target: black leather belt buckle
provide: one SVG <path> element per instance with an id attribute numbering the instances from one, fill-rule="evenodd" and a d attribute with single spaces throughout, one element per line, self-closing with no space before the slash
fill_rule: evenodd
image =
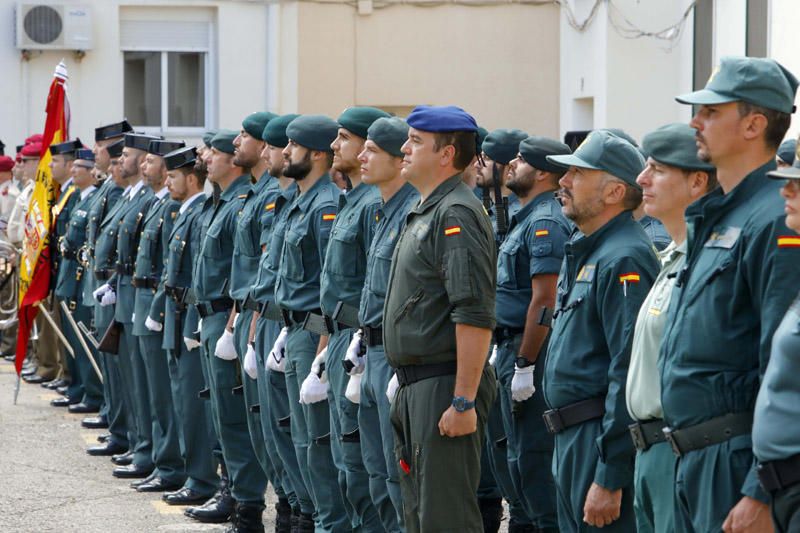
<path id="1" fill-rule="evenodd" d="M 670 427 L 664 427 L 662 430 L 674 453 L 678 457 L 682 457 L 682 452 L 681 448 L 676 439 L 674 434 L 674 430 Z"/>
<path id="2" fill-rule="evenodd" d="M 549 433 L 554 434 L 559 433 L 564 430 L 565 426 L 562 418 L 558 409 L 554 409 L 543 412 L 543 417 L 545 424 Z"/>
<path id="3" fill-rule="evenodd" d="M 629 430 L 633 441 L 634 447 L 638 450 L 642 451 L 646 451 L 650 447 L 647 442 L 645 437 L 644 430 L 642 424 L 638 423 L 633 424 L 629 425 Z"/>

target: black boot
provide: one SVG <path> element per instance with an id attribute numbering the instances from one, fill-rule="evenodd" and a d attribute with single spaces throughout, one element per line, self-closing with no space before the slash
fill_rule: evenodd
<path id="1" fill-rule="evenodd" d="M 264 527 L 262 521 L 262 516 L 265 506 L 260 503 L 248 503 L 250 504 L 237 503 L 232 520 L 232 524 L 226 531 L 226 533 L 264 533 Z"/>
<path id="2" fill-rule="evenodd" d="M 480 498 L 478 501 L 483 524 L 484 533 L 497 533 L 499 530 L 503 514 L 502 499 L 498 498 Z"/>
<path id="3" fill-rule="evenodd" d="M 314 533 L 315 529 L 315 525 L 311 514 L 300 513 L 298 514 L 293 514 L 292 519 L 292 526 L 291 533 Z"/>
<path id="4" fill-rule="evenodd" d="M 278 502 L 275 505 L 276 514 L 275 523 L 275 533 L 291 533 L 293 511 L 287 499 L 285 498 L 279 498 Z"/>
<path id="5" fill-rule="evenodd" d="M 508 526 L 508 533 L 539 533 L 540 530 L 535 526 L 531 524 L 520 524 L 515 522 L 511 520 Z"/>
<path id="6" fill-rule="evenodd" d="M 223 464 L 221 470 L 220 487 L 218 492 L 201 506 L 197 507 L 189 507 L 184 512 L 185 516 L 189 517 L 204 523 L 222 523 L 230 521 L 234 513 L 235 501 L 232 496 L 230 490 L 229 479 Z"/>

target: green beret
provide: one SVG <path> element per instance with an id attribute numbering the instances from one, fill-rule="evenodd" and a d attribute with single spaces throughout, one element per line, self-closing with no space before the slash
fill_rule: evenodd
<path id="1" fill-rule="evenodd" d="M 218 130 L 214 129 L 205 132 L 202 138 L 203 142 L 207 148 L 211 148 L 211 141 L 216 134 Z"/>
<path id="2" fill-rule="evenodd" d="M 296 118 L 300 116 L 299 114 L 286 114 L 273 119 L 267 124 L 262 132 L 262 140 L 271 146 L 279 148 L 284 148 L 288 143 L 288 138 L 286 134 L 287 125 Z"/>
<path id="3" fill-rule="evenodd" d="M 795 94 L 798 87 L 798 80 L 793 74 L 773 59 L 746 57 L 723 57 L 719 65 L 712 73 L 704 89 L 676 97 L 677 101 L 684 104 L 705 105 L 713 105 L 741 101 L 785 113 L 793 113 Z"/>
<path id="4" fill-rule="evenodd" d="M 602 170 L 613 176 L 618 178 L 639 189 L 642 188 L 635 182 L 638 176 L 644 168 L 645 160 L 637 149 L 627 141 L 605 130 L 596 130 L 591 132 L 572 155 L 551 155 L 546 157 L 549 162 L 566 167 L 572 166 L 596 170 Z"/>
<path id="5" fill-rule="evenodd" d="M 218 150 L 218 151 L 230 154 L 234 154 L 235 149 L 233 143 L 234 139 L 239 135 L 237 131 L 225 129 L 219 129 L 211 140 L 211 147 Z"/>
<path id="6" fill-rule="evenodd" d="M 485 138 L 482 144 L 482 151 L 490 158 L 494 161 L 502 165 L 506 165 L 518 155 L 520 143 L 528 136 L 525 132 L 517 129 L 496 129 L 489 133 Z"/>
<path id="7" fill-rule="evenodd" d="M 696 130 L 685 123 L 674 123 L 663 126 L 648 134 L 642 139 L 642 148 L 646 156 L 666 165 L 688 170 L 699 170 L 710 171 L 714 169 L 713 165 L 697 158 Z"/>
<path id="8" fill-rule="evenodd" d="M 793 164 L 795 160 L 795 154 L 797 146 L 797 142 L 796 139 L 787 139 L 781 143 L 777 151 L 777 157 L 789 165 Z"/>
<path id="9" fill-rule="evenodd" d="M 371 124 L 380 118 L 390 117 L 391 115 L 380 109 L 373 107 L 351 107 L 346 109 L 337 119 L 339 126 L 362 138 L 366 139 L 368 134 L 368 130 Z"/>
<path id="10" fill-rule="evenodd" d="M 477 140 L 477 147 L 481 147 L 486 137 L 488 136 L 489 132 L 484 128 L 480 126 L 479 125 L 476 132 Z"/>
<path id="11" fill-rule="evenodd" d="M 563 167 L 552 163 L 547 160 L 547 156 L 552 155 L 567 155 L 571 153 L 570 148 L 565 144 L 553 139 L 539 136 L 529 136 L 519 143 L 519 153 L 525 161 L 533 167 L 541 171 L 558 173 L 563 172 Z"/>
<path id="12" fill-rule="evenodd" d="M 391 155 L 397 157 L 404 157 L 401 148 L 408 138 L 408 132 L 409 128 L 405 121 L 397 117 L 383 117 L 374 121 L 367 131 L 367 138 L 372 141 L 382 149 Z"/>
<path id="13" fill-rule="evenodd" d="M 279 115 L 269 112 L 256 112 L 247 116 L 242 122 L 242 129 L 248 133 L 249 135 L 258 139 L 262 139 L 262 133 L 264 129 L 270 121 Z"/>
<path id="14" fill-rule="evenodd" d="M 302 146 L 312 150 L 331 152 L 331 145 L 338 135 L 339 124 L 335 121 L 328 117 L 323 115 L 303 115 L 291 121 L 287 127 L 286 132 L 287 137 Z"/>

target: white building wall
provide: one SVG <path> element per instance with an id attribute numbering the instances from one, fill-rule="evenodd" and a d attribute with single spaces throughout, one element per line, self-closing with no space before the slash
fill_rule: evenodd
<path id="1" fill-rule="evenodd" d="M 795 0 L 772 0 L 770 7 L 770 25 L 768 45 L 769 55 L 791 71 L 796 77 L 800 78 L 800 4 Z M 792 123 L 787 137 L 797 137 L 800 133 L 800 122 L 799 113 L 795 112 L 792 116 Z M 800 97 L 796 97 L 795 104 L 800 108 Z"/>

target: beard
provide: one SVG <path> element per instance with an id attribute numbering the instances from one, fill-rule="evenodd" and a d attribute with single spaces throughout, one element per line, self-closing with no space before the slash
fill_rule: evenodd
<path id="1" fill-rule="evenodd" d="M 517 196 L 521 198 L 527 196 L 527 195 L 533 187 L 533 182 L 532 175 L 528 176 L 522 176 L 518 178 L 515 176 L 507 181 L 505 186 Z"/>
<path id="2" fill-rule="evenodd" d="M 582 203 L 576 204 L 571 194 L 563 188 L 559 192 L 559 196 L 571 199 L 569 205 L 563 205 L 562 210 L 563 214 L 575 223 L 579 227 L 587 221 L 592 219 L 603 211 L 604 205 L 603 201 L 598 197 L 594 197 Z"/>
<path id="3" fill-rule="evenodd" d="M 303 159 L 301 161 L 293 163 L 289 161 L 288 165 L 283 168 L 283 176 L 299 181 L 305 178 L 310 172 L 312 168 L 310 152 L 307 152 Z"/>

